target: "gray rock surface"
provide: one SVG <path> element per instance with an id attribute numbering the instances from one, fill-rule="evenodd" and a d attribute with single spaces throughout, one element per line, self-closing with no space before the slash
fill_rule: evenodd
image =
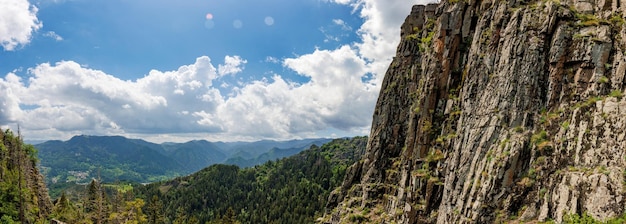
<path id="1" fill-rule="evenodd" d="M 459 0 L 442 2 L 436 5 L 415 6 L 403 25 L 397 53 L 386 74 L 374 114 L 367 152 L 362 161 L 350 168 L 343 185 L 330 196 L 326 214 L 320 221 L 327 223 L 347 223 L 364 220 L 373 223 L 482 223 L 555 220 L 560 223 L 566 215 L 585 213 L 600 221 L 623 215 L 625 206 L 626 128 L 626 100 L 622 97 L 625 85 L 626 67 L 626 0 L 593 0 L 491 1 Z"/>

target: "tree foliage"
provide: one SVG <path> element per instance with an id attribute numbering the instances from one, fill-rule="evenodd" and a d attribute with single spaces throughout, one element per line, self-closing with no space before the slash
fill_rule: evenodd
<path id="1" fill-rule="evenodd" d="M 11 130 L 0 130 L 0 219 L 2 223 L 34 223 L 43 222 L 50 211 L 51 204 L 41 176 L 37 168 L 37 151 L 32 145 L 24 144 L 20 135 L 15 135 Z"/>
<path id="2" fill-rule="evenodd" d="M 174 223 L 189 223 L 198 221 L 204 223 L 312 223 L 316 217 L 321 215 L 330 192 L 341 184 L 347 167 L 361 158 L 366 146 L 367 137 L 354 137 L 356 138 L 334 140 L 320 147 L 314 146 L 294 156 L 249 168 L 241 169 L 237 166 L 225 165 L 213 165 L 187 177 L 177 178 L 171 181 L 157 183 L 138 188 L 136 193 L 144 199 L 152 199 L 156 198 L 163 203 L 165 220 L 170 220 Z"/>
<path id="3" fill-rule="evenodd" d="M 33 146 L 26 145 L 9 131 L 0 131 L 0 181 L 0 223 L 48 223 L 51 218 L 66 223 L 90 224 L 109 223 L 117 224 L 170 223 L 197 223 L 228 224 L 251 223 L 313 223 L 315 217 L 321 215 L 330 192 L 341 184 L 347 167 L 361 157 L 364 152 L 367 139 L 363 137 L 335 140 L 320 147 L 314 146 L 294 156 L 243 169 L 232 165 L 213 165 L 189 176 L 143 186 L 124 183 L 124 187 L 114 184 L 104 184 L 94 178 L 88 185 L 77 186 L 78 190 L 69 194 L 61 192 L 60 197 L 51 204 L 46 191 L 42 191 L 43 181 L 32 176 L 41 177 L 36 168 L 37 158 L 37 151 Z"/>

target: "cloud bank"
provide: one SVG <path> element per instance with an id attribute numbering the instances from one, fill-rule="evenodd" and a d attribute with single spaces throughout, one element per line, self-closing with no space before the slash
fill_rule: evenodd
<path id="1" fill-rule="evenodd" d="M 365 62 L 356 56 L 354 51 L 347 47 L 333 51 L 319 50 L 309 55 L 285 60 L 285 66 L 311 78 L 311 82 L 301 84 L 290 82 L 275 74 L 270 80 L 253 81 L 237 88 L 231 97 L 222 96 L 217 87 L 221 76 L 238 74 L 244 62 L 236 56 L 227 56 L 223 64 L 215 65 L 207 55 L 200 57 L 192 64 L 182 66 L 174 71 L 152 71 L 146 76 L 137 80 L 121 80 L 104 72 L 83 67 L 76 62 L 65 61 L 54 64 L 45 63 L 29 70 L 30 79 L 24 80 L 12 72 L 0 80 L 0 106 L 0 123 L 19 123 L 24 130 L 44 136 L 67 137 L 60 133 L 140 134 L 203 133 L 219 135 L 227 134 L 234 137 L 289 138 L 312 135 L 317 131 L 329 128 L 348 130 L 369 125 L 363 116 L 370 116 L 371 101 L 375 99 L 377 91 L 371 84 L 361 82 L 361 75 L 366 69 Z"/>
<path id="2" fill-rule="evenodd" d="M 365 22 L 357 31 L 362 41 L 330 50 L 318 49 L 309 54 L 273 61 L 308 78 L 308 82 L 298 83 L 286 80 L 278 73 L 268 78 L 239 84 L 227 95 L 222 95 L 218 87 L 225 85 L 220 78 L 227 76 L 236 76 L 244 71 L 247 60 L 236 55 L 229 55 L 217 64 L 207 56 L 198 57 L 196 61 L 172 71 L 151 70 L 145 77 L 135 80 L 122 80 L 106 72 L 88 68 L 72 61 L 63 61 L 52 64 L 44 63 L 28 70 L 29 79 L 21 78 L 13 72 L 0 79 L 0 125 L 20 126 L 30 139 L 66 139 L 75 134 L 122 135 L 137 137 L 149 136 L 156 141 L 186 140 L 190 138 L 233 140 L 260 139 L 283 139 L 315 137 L 329 130 L 339 130 L 347 133 L 366 134 L 369 128 L 373 111 L 384 73 L 394 54 L 399 38 L 399 27 L 413 5 L 420 1 L 348 0 L 334 0 L 338 4 L 352 5 Z M 23 5 L 7 11 L 18 12 L 23 17 L 20 32 L 2 30 L 2 24 L 19 24 L 4 18 L 0 19 L 0 35 L 4 49 L 9 50 L 27 43 L 31 33 L 42 27 L 35 16 L 37 8 Z M 0 9 L 0 16 L 4 16 L 7 9 Z M 333 23 L 341 25 L 338 19 Z"/>
<path id="3" fill-rule="evenodd" d="M 38 9 L 30 4 L 27 0 L 0 0 L 0 26 L 0 45 L 7 51 L 11 51 L 20 46 L 29 43 L 33 32 L 37 31 L 42 25 L 36 16 Z"/>

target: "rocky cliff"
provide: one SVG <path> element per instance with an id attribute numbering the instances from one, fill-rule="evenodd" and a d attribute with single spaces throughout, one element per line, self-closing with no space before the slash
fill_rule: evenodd
<path id="1" fill-rule="evenodd" d="M 330 223 L 356 222 L 413 223 L 487 223 L 515 221 L 563 221 L 567 216 L 584 215 L 601 221 L 624 216 L 626 189 L 626 99 L 622 96 L 626 83 L 626 0 L 575 0 L 509 1 L 443 0 L 438 5 L 414 6 L 401 28 L 401 39 L 396 55 L 387 71 L 376 107 L 366 154 L 361 161 L 351 166 L 342 186 L 330 196 L 323 222 Z"/>

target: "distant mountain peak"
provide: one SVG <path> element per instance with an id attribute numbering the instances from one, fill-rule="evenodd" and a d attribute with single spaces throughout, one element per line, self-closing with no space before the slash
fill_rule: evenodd
<path id="1" fill-rule="evenodd" d="M 66 141 L 49 141 L 35 145 L 39 149 L 42 166 L 49 168 L 46 176 L 48 181 L 54 180 L 62 182 L 95 178 L 99 170 L 104 181 L 127 180 L 138 182 L 151 182 L 191 173 L 213 164 L 226 162 L 233 157 L 244 155 L 243 162 L 234 164 L 242 166 L 249 166 L 295 154 L 307 148 L 312 142 L 323 143 L 328 140 L 320 139 L 314 139 L 287 141 L 276 141 L 270 140 L 242 143 L 216 143 L 205 140 L 194 140 L 182 143 L 169 143 L 157 144 L 138 139 L 130 139 L 123 136 L 109 136 L 77 135 Z M 89 178 L 74 177 L 76 173 L 90 173 Z"/>

